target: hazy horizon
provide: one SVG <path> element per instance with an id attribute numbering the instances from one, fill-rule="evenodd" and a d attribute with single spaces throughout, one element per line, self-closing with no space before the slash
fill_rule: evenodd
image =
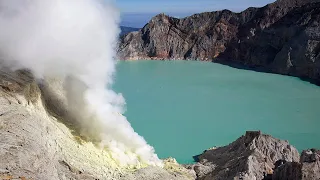
<path id="1" fill-rule="evenodd" d="M 180 18 L 182 18 L 196 13 L 216 11 L 219 10 L 228 9 L 235 12 L 240 12 L 250 7 L 262 7 L 266 5 L 275 1 L 276 0 L 258 0 L 260 1 L 252 0 L 243 0 L 240 2 L 236 0 L 200 0 L 196 1 L 192 0 L 177 0 L 173 1 L 165 0 L 152 0 L 154 1 L 140 0 L 133 1 L 127 0 L 119 0 L 115 3 L 121 12 L 121 25 L 124 26 L 140 28 L 144 26 L 152 17 L 160 13 L 163 13 Z"/>

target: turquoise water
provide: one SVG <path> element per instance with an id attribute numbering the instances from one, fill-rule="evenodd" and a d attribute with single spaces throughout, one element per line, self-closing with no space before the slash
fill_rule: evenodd
<path id="1" fill-rule="evenodd" d="M 127 101 L 127 110 L 125 114 L 136 131 L 146 139 L 148 143 L 154 146 L 159 157 L 164 158 L 171 156 L 176 158 L 181 163 L 189 163 L 193 161 L 192 156 L 200 153 L 207 148 L 229 144 L 248 130 L 259 130 L 279 138 L 285 139 L 300 150 L 308 148 L 320 148 L 320 133 L 319 129 L 320 123 L 320 87 L 311 84 L 292 77 L 235 69 L 227 66 L 206 62 L 184 61 L 127 61 L 118 63 L 114 88 L 117 92 L 121 92 Z"/>

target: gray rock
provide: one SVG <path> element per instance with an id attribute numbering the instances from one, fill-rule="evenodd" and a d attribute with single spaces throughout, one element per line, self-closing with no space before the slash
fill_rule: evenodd
<path id="1" fill-rule="evenodd" d="M 274 180 L 319 180 L 320 178 L 320 151 L 318 150 L 313 149 L 309 150 L 304 150 L 301 155 L 300 162 L 301 163 L 295 162 L 288 162 L 284 164 L 279 166 L 275 171 L 272 178 Z"/>
<path id="2" fill-rule="evenodd" d="M 179 19 L 160 14 L 156 16 L 138 32 L 130 33 L 120 39 L 118 52 L 119 58 L 124 60 L 147 59 L 201 60 L 206 61 L 212 61 L 238 67 L 296 76 L 308 79 L 320 83 L 320 0 L 279 0 L 261 8 L 250 8 L 240 13 L 235 13 L 228 10 L 202 13 Z"/>
<path id="3" fill-rule="evenodd" d="M 302 170 L 302 165 L 298 162 L 288 162 L 278 167 L 275 171 L 272 177 L 272 180 L 301 180 L 302 178 L 302 173 L 301 168 Z"/>
<path id="4" fill-rule="evenodd" d="M 312 150 L 305 150 L 302 152 L 300 162 L 303 163 L 310 163 L 319 162 L 320 160 L 320 151 L 315 149 L 310 149 Z"/>
<path id="5" fill-rule="evenodd" d="M 276 139 L 268 135 L 261 134 L 261 132 L 247 132 L 246 135 L 241 137 L 229 145 L 206 151 L 202 154 L 198 156 L 199 163 L 192 167 L 195 171 L 199 180 L 220 179 L 228 180 L 239 179 L 245 179 L 249 180 L 254 179 L 263 179 L 268 174 L 272 174 L 275 162 L 279 160 L 284 160 L 290 162 L 299 162 L 299 152 L 286 141 Z"/>
<path id="6" fill-rule="evenodd" d="M 168 171 L 164 169 L 156 167 L 148 167 L 146 168 L 140 169 L 132 173 L 126 174 L 125 176 L 121 177 L 121 180 L 123 179 L 124 180 L 181 180 L 194 179 L 190 176 L 187 176 L 183 174 L 179 173 L 171 173 Z"/>
<path id="7" fill-rule="evenodd" d="M 302 152 L 301 158 L 302 168 L 302 179 L 305 180 L 319 180 L 320 178 L 320 150 L 317 150 L 313 149 L 311 150 L 307 150 Z"/>

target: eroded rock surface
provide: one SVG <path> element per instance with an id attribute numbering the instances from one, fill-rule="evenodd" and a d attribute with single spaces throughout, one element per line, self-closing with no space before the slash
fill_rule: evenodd
<path id="1" fill-rule="evenodd" d="M 280 0 L 261 8 L 250 8 L 240 13 L 236 13 L 226 10 L 196 14 L 182 19 L 175 18 L 162 14 L 156 16 L 138 32 L 133 32 L 128 34 L 121 39 L 118 52 L 120 59 L 128 60 L 143 59 L 175 59 L 212 61 L 239 67 L 296 76 L 309 79 L 318 83 L 320 82 L 320 0 Z"/>
<path id="2" fill-rule="evenodd" d="M 273 175 L 273 180 L 281 180 L 285 179 L 296 180 L 319 180 L 320 178 L 320 151 L 315 149 L 310 149 L 312 150 L 304 150 L 301 155 L 300 163 L 296 162 L 292 163 L 288 162 L 278 167 Z"/>
<path id="3" fill-rule="evenodd" d="M 188 167 L 194 169 L 197 175 L 197 179 L 202 180 L 216 179 L 219 180 L 226 179 L 224 180 L 242 179 L 247 180 L 258 179 L 260 180 L 265 178 L 268 174 L 272 176 L 276 161 L 283 160 L 289 162 L 299 162 L 300 157 L 298 151 L 286 141 L 277 139 L 267 135 L 265 135 L 258 131 L 259 132 L 249 132 L 232 143 L 226 146 L 208 150 L 196 157 L 199 162 L 195 165 Z"/>

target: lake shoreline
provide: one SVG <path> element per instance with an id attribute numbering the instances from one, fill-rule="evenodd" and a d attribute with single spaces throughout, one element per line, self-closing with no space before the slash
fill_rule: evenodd
<path id="1" fill-rule="evenodd" d="M 295 75 L 283 73 L 279 73 L 275 71 L 273 71 L 267 68 L 263 67 L 251 67 L 240 63 L 223 61 L 224 60 L 199 60 L 177 59 L 173 59 L 153 58 L 148 58 L 144 59 L 140 58 L 132 58 L 134 59 L 118 60 L 119 61 L 186 61 L 205 62 L 209 62 L 213 63 L 227 66 L 238 69 L 264 73 L 272 74 L 276 74 L 286 76 L 299 78 L 300 80 L 308 82 L 315 85 L 320 86 L 320 81 L 306 77 L 302 77 Z"/>
<path id="2" fill-rule="evenodd" d="M 117 66 L 117 72 L 113 89 L 117 92 L 121 92 L 126 100 L 127 111 L 124 115 L 129 119 L 131 124 L 156 150 L 162 159 L 172 155 L 181 163 L 193 162 L 192 156 L 212 146 L 223 146 L 241 135 L 244 130 L 260 130 L 281 139 L 287 139 L 301 151 L 314 145 L 307 141 L 314 142 L 316 137 L 320 137 L 314 128 L 318 124 L 316 120 L 320 115 L 316 109 L 320 95 L 319 87 L 294 77 L 284 76 L 278 74 L 258 73 L 251 71 L 238 69 L 216 63 L 188 61 L 161 61 L 139 60 L 134 62 L 130 61 L 121 61 Z M 162 137 L 160 129 L 167 129 L 166 136 L 168 140 L 164 142 L 158 135 Z M 179 142 L 179 148 L 173 152 L 164 146 L 176 146 L 176 142 Z M 199 139 L 203 136 L 214 139 L 211 143 Z M 278 132 L 271 127 L 276 127 L 285 131 Z M 191 138 L 188 132 L 197 132 Z M 308 119 L 309 124 L 304 124 L 303 119 Z M 151 125 L 148 119 L 158 123 Z M 197 127 L 192 123 L 197 119 Z M 196 147 L 190 142 L 198 142 Z M 225 138 L 216 139 L 217 135 Z M 153 106 L 145 106 L 150 103 Z M 287 127 L 289 122 L 291 126 Z M 184 153 L 180 152 L 184 149 Z"/>

